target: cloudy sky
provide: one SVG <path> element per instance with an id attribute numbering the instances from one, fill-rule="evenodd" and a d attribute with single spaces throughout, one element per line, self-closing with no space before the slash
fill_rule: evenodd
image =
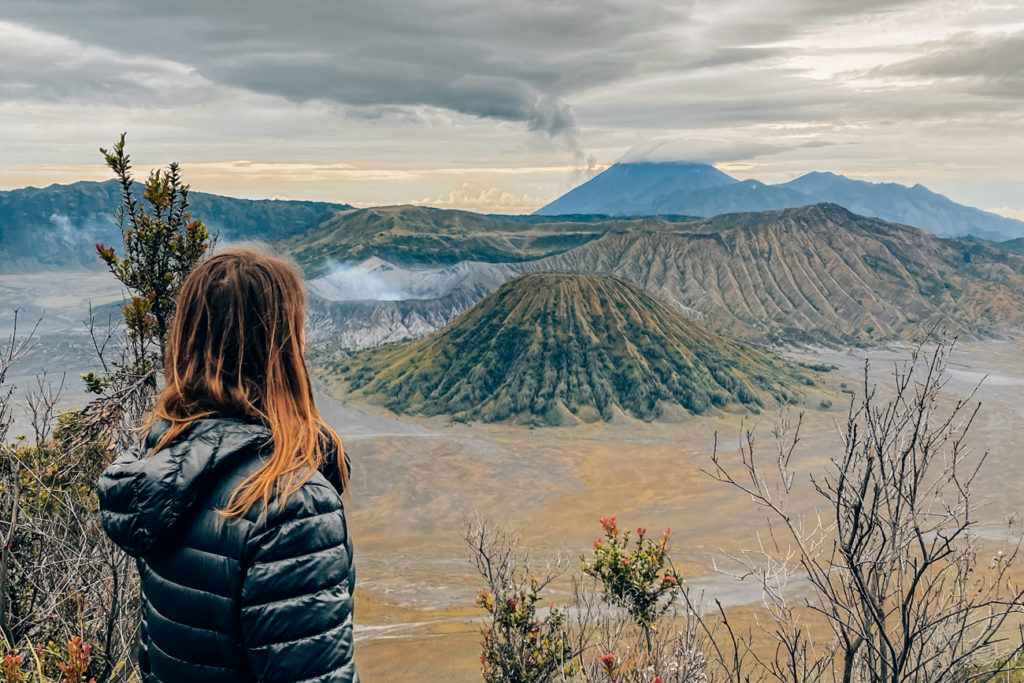
<path id="1" fill-rule="evenodd" d="M 779 183 L 811 170 L 829 170 L 868 180 L 924 184 L 967 204 L 1024 213 L 1024 2 L 1016 0 L 510 0 L 273 0 L 0 0 L 0 189 L 107 177 L 97 150 L 128 130 L 130 150 L 140 169 L 178 159 L 194 188 L 237 196 L 307 198 L 369 204 L 420 201 L 440 206 L 511 212 L 531 211 L 618 159 L 705 160 L 736 176 Z"/>

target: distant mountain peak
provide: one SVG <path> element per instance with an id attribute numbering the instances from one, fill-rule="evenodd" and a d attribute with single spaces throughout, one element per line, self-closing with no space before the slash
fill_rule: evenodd
<path id="1" fill-rule="evenodd" d="M 640 162 L 616 163 L 600 174 L 537 211 L 535 215 L 581 214 L 605 214 L 615 216 L 652 214 L 647 209 L 652 201 L 668 193 L 683 190 L 694 191 L 717 188 L 737 184 L 738 180 L 708 164 L 689 162 Z M 668 211 L 674 215 L 680 212 Z"/>
<path id="2" fill-rule="evenodd" d="M 539 215 L 598 213 L 614 216 L 675 215 L 709 216 L 744 211 L 761 211 L 815 204 L 824 201 L 837 203 L 858 214 L 914 226 L 942 236 L 973 235 L 993 240 L 1003 240 L 1024 235 L 1024 222 L 958 204 L 920 184 L 909 187 L 892 182 L 872 182 L 852 179 L 830 171 L 812 171 L 786 183 L 768 185 L 752 179 L 738 181 L 710 165 L 687 162 L 641 162 L 615 165 L 537 211 Z"/>

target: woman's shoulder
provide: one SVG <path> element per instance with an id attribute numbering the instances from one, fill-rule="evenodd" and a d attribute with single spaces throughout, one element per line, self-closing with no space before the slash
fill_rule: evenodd
<path id="1" fill-rule="evenodd" d="M 255 504 L 244 517 L 256 524 L 255 534 L 263 529 L 322 518 L 326 523 L 330 518 L 344 520 L 345 513 L 343 501 L 339 492 L 322 472 L 316 471 L 309 475 L 307 471 L 300 470 L 294 475 L 300 480 L 305 479 L 302 485 L 288 495 L 273 499 L 264 511 L 262 504 Z M 259 469 L 259 461 L 235 473 L 233 485 L 241 484 L 244 476 L 252 474 Z"/>
<path id="2" fill-rule="evenodd" d="M 162 421 L 154 423 L 145 440 L 124 453 L 103 472 L 97 484 L 103 526 L 112 539 L 130 554 L 143 555 L 177 537 L 189 520 L 194 520 L 198 509 L 218 506 L 226 491 L 246 476 L 247 469 L 257 460 L 269 434 L 265 428 L 236 420 L 196 420 L 160 451 L 152 451 L 171 425 Z"/>
<path id="3" fill-rule="evenodd" d="M 332 513 L 343 514 L 344 508 L 342 498 L 335 486 L 320 471 L 316 471 L 295 491 L 276 504 L 272 504 L 268 512 L 268 523 L 280 522 L 288 520 Z M 296 476 L 305 476 L 303 473 Z"/>
<path id="4" fill-rule="evenodd" d="M 236 489 L 265 465 L 271 454 L 272 444 L 270 431 L 262 424 L 233 418 L 219 417 L 195 421 L 176 441 L 180 449 L 188 451 L 193 459 L 196 453 L 207 453 L 214 460 L 220 460 L 219 475 L 210 491 L 211 505 L 224 507 Z M 337 472 L 336 456 L 331 453 L 325 460 L 325 465 L 311 474 L 300 468 L 294 475 L 303 484 L 288 496 L 272 502 L 264 513 L 261 505 L 256 505 L 243 517 L 260 522 L 259 526 L 279 524 L 289 520 L 333 512 L 341 514 L 343 509 Z M 146 441 L 155 443 L 164 427 L 158 420 L 154 425 Z"/>

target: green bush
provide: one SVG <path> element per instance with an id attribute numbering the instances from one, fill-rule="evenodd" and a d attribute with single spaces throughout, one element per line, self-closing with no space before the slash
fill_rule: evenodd
<path id="1" fill-rule="evenodd" d="M 541 601 L 539 580 L 532 576 L 527 585 L 513 588 L 496 593 L 488 589 L 480 589 L 475 602 L 491 616 L 491 625 L 483 633 L 481 660 L 484 680 L 490 683 L 504 683 L 511 681 L 526 683 L 538 683 L 551 680 L 557 675 L 573 676 L 579 668 L 573 652 L 568 643 L 565 631 L 565 609 L 549 603 L 546 616 L 538 616 L 538 605 Z"/>
<path id="2" fill-rule="evenodd" d="M 599 581 L 604 602 L 625 608 L 636 623 L 648 629 L 669 610 L 677 597 L 678 575 L 668 565 L 670 530 L 666 529 L 659 541 L 650 540 L 644 527 L 638 527 L 632 549 L 630 541 L 631 532 L 618 529 L 615 516 L 600 519 L 605 536 L 595 541 L 592 556 L 582 558 L 582 571 Z"/>

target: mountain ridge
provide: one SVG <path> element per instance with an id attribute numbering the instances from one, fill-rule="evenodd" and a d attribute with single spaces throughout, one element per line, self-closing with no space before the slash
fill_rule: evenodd
<path id="1" fill-rule="evenodd" d="M 951 237 L 969 235 L 991 239 L 997 239 L 1024 234 L 1024 223 L 973 207 L 959 204 L 919 183 L 909 186 L 891 182 L 873 182 L 853 179 L 830 172 L 812 172 L 776 187 L 794 189 L 822 201 L 832 202 L 843 206 L 854 213 L 922 228 L 939 235 Z"/>
<path id="2" fill-rule="evenodd" d="M 611 217 L 598 221 L 594 215 L 585 215 L 578 221 L 559 216 L 544 220 L 533 217 L 516 219 L 504 216 L 413 205 L 397 205 L 338 211 L 319 224 L 302 233 L 285 240 L 283 244 L 312 277 L 324 275 L 327 261 L 360 262 L 370 258 L 379 258 L 400 266 L 449 265 L 468 260 L 495 263 L 516 263 L 539 259 L 585 244 L 611 228 L 631 222 L 648 220 Z M 673 220 L 692 220 L 692 218 L 676 216 Z"/>
<path id="3" fill-rule="evenodd" d="M 564 243 L 542 258 L 504 262 L 475 260 L 472 251 L 454 252 L 467 260 L 457 262 L 396 264 L 376 256 L 346 266 L 347 272 L 336 276 L 329 270 L 310 281 L 311 297 L 317 294 L 336 301 L 318 306 L 325 319 L 333 319 L 346 346 L 362 346 L 409 335 L 420 335 L 442 325 L 517 274 L 551 271 L 585 274 L 612 274 L 640 284 L 656 296 L 692 313 L 717 333 L 760 343 L 816 343 L 860 346 L 913 337 L 939 319 L 966 336 L 1004 334 L 1010 327 L 1024 328 L 1024 258 L 981 240 L 942 238 L 916 228 L 857 215 L 838 205 L 823 204 L 793 209 L 725 214 L 710 218 L 676 222 L 657 217 L 618 220 L 596 225 L 562 227 L 567 230 L 588 230 L 586 241 L 566 249 Z M 352 301 L 375 290 L 408 292 L 406 302 Z M 377 251 L 388 253 L 387 240 L 405 237 L 386 232 Z M 379 276 L 369 286 L 361 278 Z"/>
<path id="4" fill-rule="evenodd" d="M 81 181 L 67 185 L 55 184 L 42 188 L 33 187 L 0 191 L 0 271 L 37 270 L 41 268 L 99 268 L 103 265 L 96 256 L 93 243 L 119 244 L 121 236 L 114 217 L 121 200 L 120 187 L 115 180 L 102 181 Z M 225 241 L 242 240 L 278 241 L 320 222 L 333 212 L 353 208 L 346 204 L 287 200 L 247 200 L 194 191 L 189 191 L 190 210 Z M 141 197 L 141 185 L 136 183 L 136 195 Z"/>
<path id="5" fill-rule="evenodd" d="M 529 269 L 614 274 L 640 284 L 658 296 L 699 313 L 713 330 L 738 338 L 769 342 L 847 344 L 859 345 L 900 337 L 941 318 L 966 331 L 979 332 L 979 326 L 1024 325 L 1024 257 L 979 243 L 938 237 L 920 229 L 857 215 L 836 204 L 822 205 L 765 212 L 727 214 L 657 230 L 609 231 L 599 239 L 568 252 L 526 265 Z"/>
<path id="6" fill-rule="evenodd" d="M 755 180 L 739 181 L 706 164 L 702 166 L 723 176 L 718 183 L 710 187 L 689 182 L 688 178 L 697 176 L 695 168 L 702 165 L 660 162 L 615 163 L 605 171 L 537 210 L 534 214 L 563 213 L 606 213 L 612 215 L 655 215 L 671 213 L 708 217 L 722 213 L 781 209 L 827 202 L 837 203 L 856 213 L 910 225 L 944 236 L 973 235 L 987 239 L 998 240 L 1024 236 L 1024 222 L 996 215 L 977 208 L 962 205 L 919 184 L 909 187 L 894 183 L 874 183 L 852 179 L 830 172 L 811 172 L 785 183 L 768 185 Z M 689 168 L 687 176 L 679 173 L 680 166 Z"/>

